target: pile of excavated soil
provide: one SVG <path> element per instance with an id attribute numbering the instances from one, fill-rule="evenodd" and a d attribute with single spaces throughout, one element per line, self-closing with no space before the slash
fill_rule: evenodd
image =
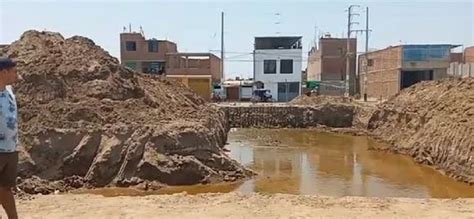
<path id="1" fill-rule="evenodd" d="M 369 129 L 374 136 L 391 143 L 393 151 L 412 156 L 417 162 L 433 166 L 458 180 L 474 184 L 474 77 L 464 79 L 449 79 L 438 81 L 420 83 L 404 90 L 391 98 L 386 102 L 380 105 L 369 122 Z"/>
<path id="2" fill-rule="evenodd" d="M 361 131 L 367 129 L 368 122 L 373 113 L 375 108 L 372 106 L 355 101 L 352 97 L 337 96 L 313 95 L 309 96 L 305 95 L 302 95 L 292 100 L 289 104 L 292 105 L 305 106 L 322 107 L 332 109 L 337 112 L 339 108 L 340 109 L 346 109 L 349 107 L 352 112 L 353 118 L 352 127 Z"/>
<path id="3" fill-rule="evenodd" d="M 23 178 L 20 185 L 34 185 L 46 181 L 62 180 L 63 184 L 69 182 L 74 188 L 83 186 L 132 185 L 150 181 L 173 185 L 192 184 L 234 180 L 246 176 L 250 172 L 224 154 L 222 148 L 227 138 L 228 125 L 224 113 L 216 107 L 211 106 L 191 91 L 180 84 L 150 76 L 139 74 L 121 66 L 118 61 L 89 39 L 77 36 L 65 39 L 58 33 L 49 32 L 27 31 L 15 42 L 3 49 L 3 53 L 18 62 L 18 72 L 25 79 L 14 85 L 19 107 L 20 125 L 20 156 L 19 175 Z"/>
<path id="4" fill-rule="evenodd" d="M 355 100 L 349 97 L 339 96 L 335 96 L 317 95 L 313 95 L 309 96 L 305 95 L 302 95 L 297 97 L 290 102 L 290 104 L 295 105 L 306 105 L 304 106 L 312 105 L 333 104 L 347 103 L 351 103 Z"/>

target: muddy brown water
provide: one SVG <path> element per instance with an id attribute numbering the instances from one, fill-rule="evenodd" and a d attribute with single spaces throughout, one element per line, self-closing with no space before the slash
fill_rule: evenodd
<path id="1" fill-rule="evenodd" d="M 258 173 L 255 178 L 239 182 L 208 185 L 182 186 L 165 188 L 158 191 L 148 192 L 133 189 L 121 188 L 109 188 L 87 191 L 87 193 L 101 194 L 105 196 L 164 194 L 184 192 L 194 194 L 210 192 L 274 193 L 309 194 L 332 196 L 400 197 L 423 198 L 447 198 L 474 197 L 474 187 L 448 178 L 432 168 L 415 163 L 410 157 L 384 152 L 368 150 L 376 145 L 380 144 L 367 137 L 345 135 L 329 133 L 322 133 L 314 130 L 300 129 L 233 129 L 229 135 L 228 145 L 225 147 L 230 150 L 229 155 Z"/>

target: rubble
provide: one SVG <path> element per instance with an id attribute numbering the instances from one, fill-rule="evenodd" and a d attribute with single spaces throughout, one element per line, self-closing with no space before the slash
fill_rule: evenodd
<path id="1" fill-rule="evenodd" d="M 447 79 L 439 81 L 423 82 L 406 89 L 391 98 L 387 102 L 380 104 L 370 120 L 368 128 L 372 135 L 377 138 L 390 143 L 392 151 L 412 156 L 416 162 L 433 166 L 455 179 L 474 185 L 474 78 L 466 78 L 464 79 Z"/>
<path id="2" fill-rule="evenodd" d="M 222 149 L 227 139 L 228 125 L 223 112 L 216 107 L 209 105 L 201 98 L 179 83 L 169 81 L 152 76 L 142 75 L 120 65 L 117 59 L 112 57 L 90 39 L 78 36 L 65 39 L 58 33 L 49 32 L 27 31 L 15 42 L 3 49 L 3 53 L 17 61 L 19 74 L 24 78 L 14 86 L 19 107 L 20 149 L 19 175 L 24 179 L 35 177 L 41 180 L 51 181 L 62 180 L 72 177 L 79 177 L 92 186 L 104 186 L 114 184 L 126 184 L 137 179 L 150 180 L 172 185 L 178 185 L 215 182 L 246 177 L 252 173 L 224 154 Z"/>

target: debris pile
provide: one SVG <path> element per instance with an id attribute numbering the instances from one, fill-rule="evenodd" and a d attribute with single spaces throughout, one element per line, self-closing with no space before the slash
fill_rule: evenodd
<path id="1" fill-rule="evenodd" d="M 165 80 L 152 76 L 142 75 L 120 65 L 117 59 L 112 57 L 90 39 L 78 36 L 65 39 L 58 33 L 49 32 L 27 31 L 15 42 L 0 51 L 18 62 L 18 72 L 25 79 L 14 85 L 19 107 L 20 124 L 20 160 L 19 173 L 24 183 L 28 185 L 27 179 L 54 181 L 74 178 L 74 188 L 80 182 L 87 186 L 131 185 L 152 181 L 170 185 L 192 184 L 234 180 L 247 176 L 250 172 L 224 154 L 222 148 L 227 138 L 228 125 L 223 112 L 216 107 L 211 106 L 187 88 L 178 83 Z"/>
<path id="2" fill-rule="evenodd" d="M 313 105 L 333 104 L 346 103 L 351 103 L 354 101 L 351 97 L 337 96 L 316 95 L 312 95 L 308 96 L 306 95 L 302 95 L 297 97 L 290 102 L 293 105 L 306 105 L 304 106 Z"/>
<path id="3" fill-rule="evenodd" d="M 464 79 L 447 79 L 440 81 L 422 82 L 404 90 L 384 103 L 379 105 L 369 122 L 369 129 L 375 137 L 391 143 L 393 151 L 412 156 L 417 162 L 434 166 L 455 179 L 469 183 L 474 185 L 474 78 L 466 78 Z"/>

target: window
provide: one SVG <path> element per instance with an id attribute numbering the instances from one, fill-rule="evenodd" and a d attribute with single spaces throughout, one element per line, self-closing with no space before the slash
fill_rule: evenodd
<path id="1" fill-rule="evenodd" d="M 289 74 L 293 73 L 293 60 L 289 59 L 282 59 L 284 60 L 280 60 L 280 73 L 283 74 Z"/>
<path id="2" fill-rule="evenodd" d="M 125 67 L 127 67 L 133 70 L 136 70 L 137 64 L 136 62 L 126 62 L 124 63 Z"/>
<path id="3" fill-rule="evenodd" d="M 264 60 L 264 74 L 276 74 L 276 60 Z"/>
<path id="4" fill-rule="evenodd" d="M 152 41 L 148 41 L 148 52 L 158 52 L 159 50 L 159 42 L 155 40 L 150 40 Z"/>
<path id="5" fill-rule="evenodd" d="M 134 41 L 127 41 L 126 44 L 126 50 L 129 51 L 136 51 L 136 42 Z"/>
<path id="6" fill-rule="evenodd" d="M 373 66 L 374 64 L 374 60 L 372 59 L 368 59 L 367 64 L 367 66 Z"/>
<path id="7" fill-rule="evenodd" d="M 141 65 L 143 65 L 142 71 L 143 73 L 156 74 L 162 74 L 165 69 L 165 63 L 163 62 L 145 62 Z"/>
<path id="8" fill-rule="evenodd" d="M 300 87 L 299 82 L 291 82 L 293 83 L 289 83 L 289 92 L 292 93 L 298 93 L 299 95 L 299 91 Z"/>

